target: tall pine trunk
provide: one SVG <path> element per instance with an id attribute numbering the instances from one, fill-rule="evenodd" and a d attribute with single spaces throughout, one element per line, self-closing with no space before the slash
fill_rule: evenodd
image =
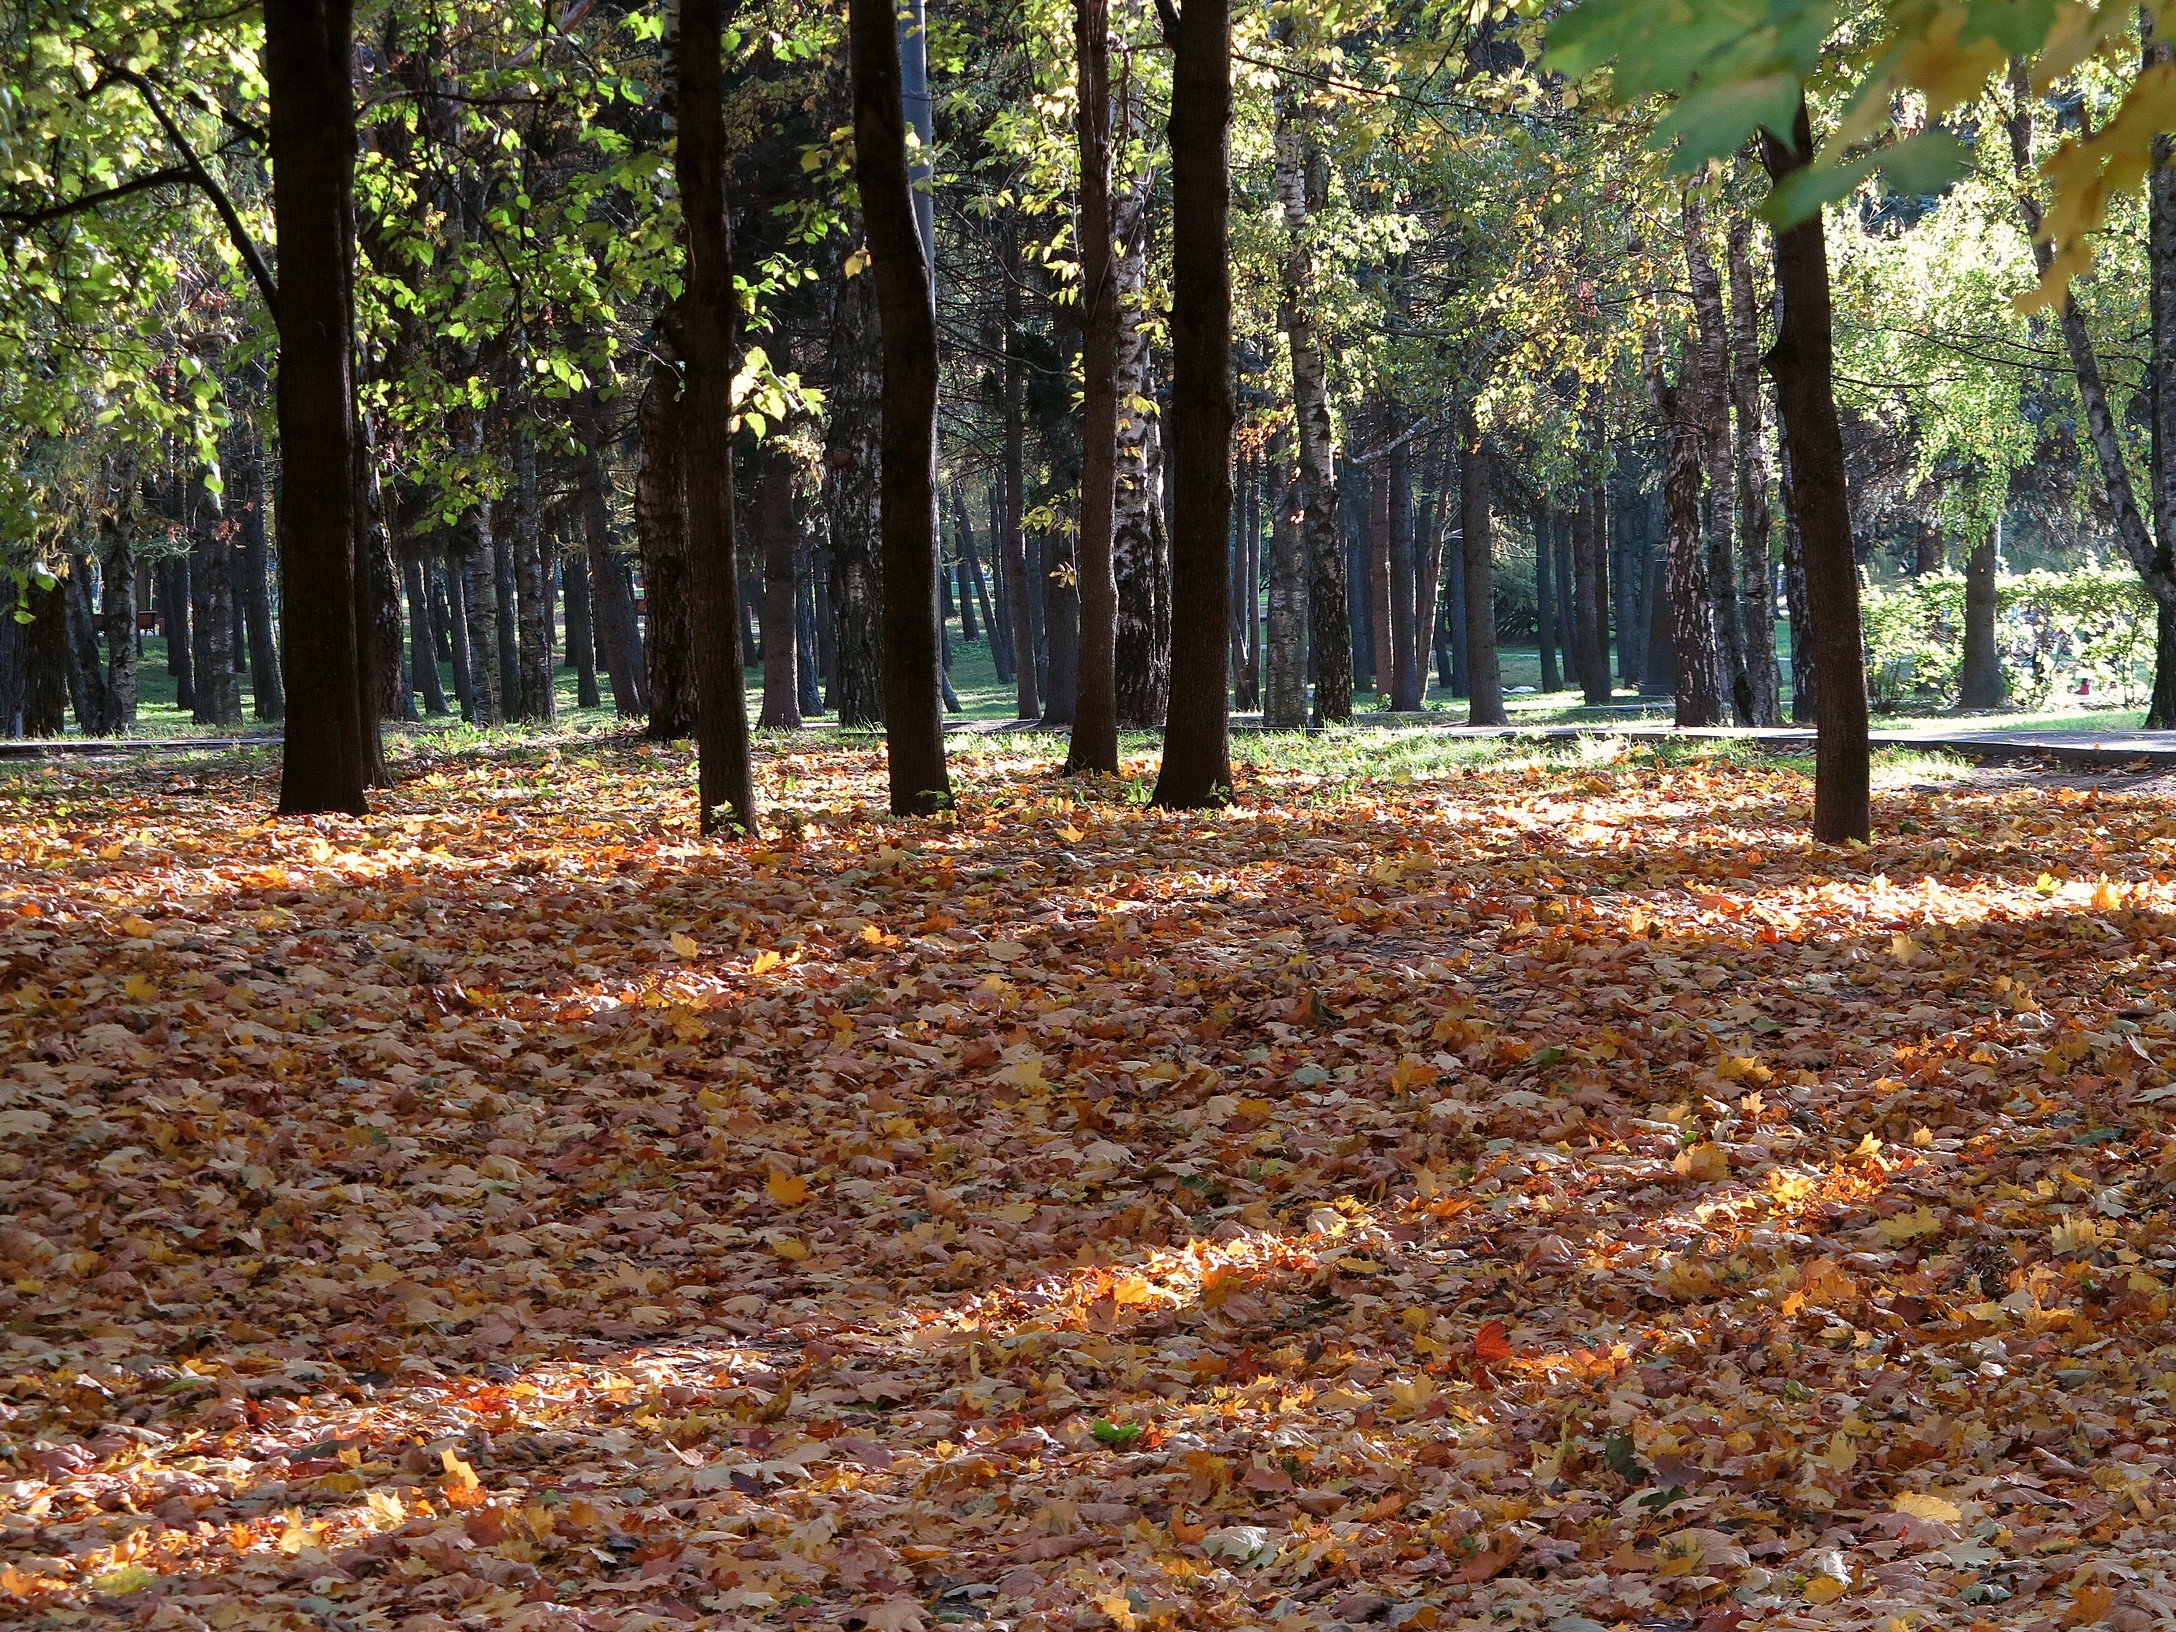
<path id="1" fill-rule="evenodd" d="M 1078 81 L 1079 231 L 1083 398 L 1081 407 L 1082 471 L 1077 568 L 1080 617 L 1075 702 L 1066 771 L 1114 774 L 1118 772 L 1116 671 L 1117 587 L 1114 560 L 1120 307 L 1113 247 L 1108 0 L 1074 0 Z"/>
<path id="2" fill-rule="evenodd" d="M 739 302 L 734 287 L 728 219 L 722 56 L 725 21 L 722 0 L 681 0 L 676 58 L 679 121 L 675 166 L 682 203 L 687 260 L 685 297 L 681 309 L 686 378 L 682 432 L 697 694 L 698 808 L 700 830 L 708 834 L 727 822 L 752 834 L 757 821 L 739 640 L 738 564 L 736 558 L 730 387 L 737 363 L 733 325 Z"/>
<path id="3" fill-rule="evenodd" d="M 1684 252 L 1691 288 L 1694 328 L 1690 339 L 1684 409 L 1694 417 L 1705 481 L 1699 504 L 1721 691 L 1739 725 L 1753 723 L 1753 705 L 1746 674 L 1734 546 L 1733 509 L 1735 492 L 1729 394 L 1730 360 L 1720 281 L 1710 251 L 1699 182 L 1684 190 L 1681 212 Z"/>
<path id="4" fill-rule="evenodd" d="M 1308 605 L 1311 662 L 1315 683 L 1312 721 L 1318 726 L 1352 719 L 1352 656 L 1348 617 L 1344 547 L 1339 528 L 1340 501 L 1322 339 L 1314 315 L 1317 302 L 1315 261 L 1308 235 L 1310 211 L 1319 202 L 1321 161 L 1313 142 L 1299 127 L 1296 107 L 1289 91 L 1280 93 L 1275 136 L 1276 188 L 1286 233 L 1279 294 L 1279 321 L 1287 336 L 1299 448 L 1299 495 L 1302 541 L 1310 571 Z"/>
<path id="5" fill-rule="evenodd" d="M 1307 724 L 1306 627 L 1307 567 L 1304 538 L 1299 525 L 1299 498 L 1288 433 L 1280 426 L 1270 444 L 1266 461 L 1270 515 L 1270 551 L 1267 575 L 1267 616 L 1262 724 L 1265 729 L 1298 730 Z"/>
<path id="6" fill-rule="evenodd" d="M 1145 160 L 1115 202 L 1113 232 L 1119 246 L 1115 271 L 1120 307 L 1116 377 L 1117 423 L 1114 460 L 1113 568 L 1117 595 L 1114 684 L 1118 722 L 1122 728 L 1154 728 L 1164 723 L 1169 693 L 1168 551 L 1161 427 L 1153 405 L 1156 392 L 1151 342 L 1156 316 L 1150 309 L 1147 214 L 1153 183 L 1152 167 Z M 1129 139 L 1140 130 L 1142 98 L 1131 94 L 1130 75 L 1123 80 L 1120 95 L 1122 117 Z"/>
<path id="7" fill-rule="evenodd" d="M 876 345 L 876 314 L 873 278 L 865 271 L 842 281 L 835 292 L 830 347 L 832 370 L 825 461 L 825 506 L 829 533 L 830 595 L 835 640 L 833 702 L 840 725 L 850 728 L 879 728 L 884 720 L 883 627 L 884 588 L 879 523 L 881 364 Z"/>
<path id="8" fill-rule="evenodd" d="M 556 699 L 552 655 L 548 574 L 535 444 L 527 432 L 517 429 L 515 436 L 515 531 L 512 539 L 518 622 L 518 682 L 522 719 L 548 723 L 556 719 Z"/>
<path id="9" fill-rule="evenodd" d="M 286 695 L 270 595 L 270 554 L 267 530 L 268 489 L 262 436 L 253 411 L 242 414 L 230 480 L 241 527 L 240 575 L 250 657 L 254 716 L 260 721 L 281 722 L 286 716 Z"/>
<path id="10" fill-rule="evenodd" d="M 695 734 L 698 705 L 683 436 L 684 406 L 679 373 L 667 356 L 654 358 L 638 408 L 639 445 L 633 507 L 647 606 L 649 637 L 646 670 L 649 723 L 645 734 L 653 741 L 679 741 Z M 660 320 L 660 352 L 678 353 L 677 307 Z"/>
<path id="11" fill-rule="evenodd" d="M 1497 726 L 1509 724 L 1501 684 L 1493 591 L 1492 482 L 1492 452 L 1477 425 L 1470 403 L 1459 407 L 1463 455 L 1460 468 L 1460 506 L 1464 572 L 1466 659 L 1470 725 Z"/>
<path id="12" fill-rule="evenodd" d="M 894 814 L 929 814 L 950 803 L 943 728 L 936 576 L 935 422 L 938 384 L 937 334 L 929 255 L 917 221 L 906 155 L 898 37 L 891 8 L 880 0 L 848 0 L 855 139 L 854 165 L 866 229 L 879 316 L 882 392 L 879 510 L 883 580 L 884 713 L 890 808 Z"/>
<path id="13" fill-rule="evenodd" d="M 1231 790 L 1226 682 L 1228 666 L 1228 538 L 1232 500 L 1230 461 L 1234 413 L 1229 364 L 1232 316 L 1229 247 L 1230 0 L 1184 0 L 1183 9 L 1164 14 L 1173 63 L 1168 137 L 1173 193 L 1171 446 L 1173 462 L 1171 697 L 1154 803 L 1164 808 L 1197 809 L 1223 804 Z"/>
<path id="14" fill-rule="evenodd" d="M 289 695 L 279 808 L 285 813 L 363 812 L 372 756 L 365 738 L 358 634 L 357 461 L 352 338 L 354 111 L 352 84 L 352 26 L 349 0 L 266 0 L 263 66 L 270 103 L 268 138 L 282 293 L 276 314 L 279 344 L 275 399 L 286 480 L 279 514 L 283 668 Z"/>
<path id="15" fill-rule="evenodd" d="M 1763 421 L 1759 311 L 1749 250 L 1750 226 L 1743 218 L 1732 220 L 1727 237 L 1731 331 L 1730 382 L 1738 536 L 1739 629 L 1751 725 L 1766 727 L 1781 724 L 1780 681 L 1775 643 L 1773 575 L 1770 556 L 1772 517 Z"/>
<path id="16" fill-rule="evenodd" d="M 763 730 L 795 730 L 802 726 L 798 589 L 798 544 L 793 513 L 794 463 L 779 437 L 768 438 L 760 453 L 756 522 L 762 553 L 764 603 L 763 618 L 763 692 L 759 726 Z"/>
<path id="17" fill-rule="evenodd" d="M 1833 392 L 1833 326 L 1823 221 L 1819 215 L 1775 234 L 1775 274 L 1779 309 L 1778 336 L 1767 357 L 1791 451 L 1793 507 L 1801 537 L 1818 689 L 1814 839 L 1835 844 L 1870 837 L 1870 752 L 1860 611 L 1841 435 Z M 1771 178 L 1779 181 L 1811 164 L 1813 149 L 1808 113 L 1802 96 L 1788 144 L 1764 132 L 1761 155 Z"/>

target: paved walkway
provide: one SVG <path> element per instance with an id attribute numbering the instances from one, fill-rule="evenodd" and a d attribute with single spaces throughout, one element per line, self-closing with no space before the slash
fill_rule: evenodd
<path id="1" fill-rule="evenodd" d="M 2127 730 L 1975 730 L 1967 728 L 1928 727 L 1911 730 L 1875 730 L 1869 734 L 1874 745 L 1947 752 L 1982 762 L 2041 762 L 2080 768 L 2176 772 L 2176 733 Z M 1816 735 L 1810 728 L 1698 728 L 1606 722 L 1473 727 L 1446 722 L 1441 715 L 1368 712 L 1356 718 L 1355 724 L 1380 728 L 1427 728 L 1449 736 L 1483 740 L 1560 741 L 1589 737 L 1614 737 L 1637 743 L 1750 742 L 1779 755 L 1811 753 Z M 281 745 L 281 735 L 269 733 L 227 737 L 98 739 L 64 738 L 0 741 L 0 761 L 217 752 Z M 993 735 L 1041 731 L 1035 722 L 948 721 L 948 730 L 956 734 Z M 1233 715 L 1235 730 L 1259 730 L 1258 715 Z"/>

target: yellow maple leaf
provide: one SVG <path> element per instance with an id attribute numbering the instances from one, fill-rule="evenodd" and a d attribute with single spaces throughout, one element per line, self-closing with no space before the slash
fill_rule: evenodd
<path id="1" fill-rule="evenodd" d="M 769 1243 L 776 1254 L 790 1262 L 804 1261 L 811 1256 L 812 1250 L 806 1242 L 796 1237 L 780 1235 L 771 1238 Z"/>
<path id="2" fill-rule="evenodd" d="M 668 937 L 670 946 L 681 958 L 691 960 L 698 956 L 701 949 L 699 943 L 691 936 L 682 931 L 675 931 Z"/>
<path id="3" fill-rule="evenodd" d="M 465 1460 L 451 1447 L 441 1449 L 441 1462 L 449 1488 L 470 1491 L 478 1489 L 481 1482 L 472 1465 Z"/>
<path id="4" fill-rule="evenodd" d="M 809 1199 L 809 1187 L 805 1177 L 774 1168 L 768 1175 L 765 1188 L 771 1199 L 782 1206 L 799 1206 Z"/>
<path id="5" fill-rule="evenodd" d="M 1898 1513 L 1929 1522 L 1951 1524 L 1960 1522 L 1963 1511 L 1954 1503 L 1929 1493 L 1905 1492 L 1893 1497 L 1892 1508 Z"/>
<path id="6" fill-rule="evenodd" d="M 158 986 L 141 974 L 131 974 L 123 983 L 122 989 L 125 996 L 135 1002 L 146 1003 L 154 1001 L 159 995 Z"/>
<path id="7" fill-rule="evenodd" d="M 768 949 L 759 953 L 753 961 L 750 971 L 751 975 L 760 976 L 780 966 L 784 960 L 777 951 Z"/>

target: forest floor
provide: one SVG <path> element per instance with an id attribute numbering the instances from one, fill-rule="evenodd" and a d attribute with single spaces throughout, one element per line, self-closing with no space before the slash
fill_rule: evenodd
<path id="1" fill-rule="evenodd" d="M 1812 848 L 1802 767 L 1602 744 L 1527 756 L 1434 740 L 1249 745 L 1240 803 L 1211 817 L 1146 811 L 1142 777 L 1088 793 L 1052 778 L 1056 744 L 1008 738 L 961 744 L 957 820 L 903 826 L 876 815 L 873 749 L 765 746 L 772 838 L 698 845 L 686 753 L 617 739 L 414 762 L 367 820 L 273 821 L 263 765 L 40 766 L 0 777 L 0 1624 L 307 1632 L 637 1632 L 685 1627 L 1247 1628 L 2155 1628 L 2176 1616 L 2171 1102 L 2176 1102 L 2176 827 L 2161 789 L 1895 759 L 1884 766 L 1871 848 Z"/>

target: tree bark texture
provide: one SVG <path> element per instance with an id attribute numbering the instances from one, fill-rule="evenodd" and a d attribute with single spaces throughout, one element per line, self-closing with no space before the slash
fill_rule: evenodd
<path id="1" fill-rule="evenodd" d="M 1234 412 L 1230 367 L 1232 309 L 1229 252 L 1230 0 L 1188 0 L 1165 25 L 1173 60 L 1168 136 L 1173 195 L 1171 447 L 1173 462 L 1171 697 L 1154 803 L 1164 808 L 1197 809 L 1223 804 L 1231 790 L 1226 682 L 1228 667 L 1228 538 L 1232 500 L 1230 465 Z"/>
<path id="2" fill-rule="evenodd" d="M 537 723 L 556 720 L 556 697 L 552 653 L 548 580 L 535 443 L 527 433 L 518 429 L 515 434 L 515 528 L 512 542 L 518 624 L 518 681 L 521 718 Z"/>
<path id="3" fill-rule="evenodd" d="M 1537 644 L 1541 692 L 1547 694 L 1561 690 L 1563 684 L 1556 651 L 1557 632 L 1553 538 L 1554 520 L 1545 501 L 1537 501 L 1532 512 L 1532 526 L 1535 550 L 1535 580 L 1537 623 Z"/>
<path id="4" fill-rule="evenodd" d="M 2003 706 L 2007 691 L 1997 644 L 1997 568 L 1999 519 L 1990 534 L 1976 543 L 1968 557 L 1965 574 L 1965 610 L 1959 706 L 1966 710 L 1990 710 Z"/>
<path id="5" fill-rule="evenodd" d="M 1322 189 L 1317 174 L 1323 163 L 1288 94 L 1279 98 L 1275 136 L 1275 184 L 1287 236 L 1281 269 L 1279 321 L 1287 336 L 1299 449 L 1299 494 L 1302 540 L 1310 568 L 1308 601 L 1311 662 L 1315 678 L 1313 721 L 1317 726 L 1352 720 L 1352 661 L 1344 548 L 1338 525 L 1340 503 L 1322 338 L 1314 316 L 1317 303 L 1315 257 L 1308 237 L 1310 213 Z"/>
<path id="6" fill-rule="evenodd" d="M 767 439 L 760 453 L 756 524 L 763 554 L 763 695 L 758 727 L 765 730 L 796 730 L 802 726 L 798 588 L 798 542 L 793 511 L 796 472 L 792 458 L 779 436 Z"/>
<path id="7" fill-rule="evenodd" d="M 1117 586 L 1114 560 L 1118 402 L 1118 352 L 1122 317 L 1113 244 L 1115 227 L 1111 189 L 1111 116 L 1108 0 L 1075 0 L 1077 87 L 1076 129 L 1079 153 L 1078 218 L 1083 395 L 1080 417 L 1082 472 L 1077 560 L 1079 611 L 1076 693 L 1066 772 L 1116 775 L 1118 769 L 1116 672 Z"/>
<path id="8" fill-rule="evenodd" d="M 882 368 L 879 522 L 883 566 L 884 710 L 890 805 L 894 814 L 929 814 L 951 802 L 943 735 L 936 574 L 935 422 L 938 384 L 937 332 L 929 263 L 918 226 L 906 157 L 898 43 L 890 7 L 881 0 L 849 0 L 855 140 L 855 165 L 878 305 Z"/>
<path id="9" fill-rule="evenodd" d="M 285 479 L 279 513 L 283 668 L 289 696 L 279 807 L 283 813 L 363 812 L 372 756 L 365 742 L 358 635 L 357 421 L 353 370 L 353 171 L 356 146 L 351 64 L 352 22 L 349 0 L 266 0 L 263 64 L 270 100 L 268 139 L 282 290 L 276 315 L 279 343 L 275 398 Z"/>
<path id="10" fill-rule="evenodd" d="M 1464 571 L 1467 680 L 1469 691 L 1469 724 L 1495 726 L 1508 724 L 1500 675 L 1493 590 L 1492 485 L 1492 451 L 1475 421 L 1470 403 L 1459 408 L 1463 447 L 1460 500 Z"/>
<path id="11" fill-rule="evenodd" d="M 1267 607 L 1262 722 L 1264 729 L 1299 730 L 1307 724 L 1306 619 L 1307 566 L 1304 536 L 1300 525 L 1299 494 L 1288 433 L 1280 427 L 1270 445 L 1265 463 L 1270 521 L 1270 551 L 1267 575 Z"/>
<path id="12" fill-rule="evenodd" d="M 1870 759 L 1861 620 L 1841 435 L 1833 392 L 1833 325 L 1823 222 L 1819 215 L 1775 234 L 1775 273 L 1779 314 L 1777 338 L 1766 359 L 1791 449 L 1793 503 L 1803 551 L 1818 694 L 1814 838 L 1835 844 L 1870 837 Z M 1761 154 L 1771 177 L 1779 180 L 1812 162 L 1813 147 L 1807 110 L 1801 97 L 1789 143 L 1764 134 Z"/>
<path id="13" fill-rule="evenodd" d="M 1781 724 L 1780 679 L 1776 650 L 1771 542 L 1772 520 L 1768 466 L 1763 427 L 1763 389 L 1760 374 L 1760 322 L 1749 245 L 1751 225 L 1741 217 L 1732 219 L 1727 238 L 1731 330 L 1730 373 L 1738 543 L 1739 627 L 1751 725 L 1774 726 Z"/>
<path id="14" fill-rule="evenodd" d="M 884 718 L 883 627 L 884 583 L 879 531 L 880 410 L 883 382 L 876 340 L 877 318 L 873 279 L 867 271 L 841 282 L 835 292 L 830 352 L 832 369 L 825 461 L 825 509 L 829 532 L 830 597 L 835 635 L 834 705 L 840 725 L 850 728 L 880 728 Z"/>
<path id="15" fill-rule="evenodd" d="M 1682 410 L 1691 414 L 1698 439 L 1704 478 L 1700 506 L 1720 686 L 1737 724 L 1752 724 L 1752 701 L 1746 677 L 1734 545 L 1733 510 L 1735 487 L 1729 399 L 1730 357 L 1720 282 L 1708 242 L 1705 210 L 1697 182 L 1682 194 L 1681 221 L 1694 316 Z"/>
<path id="16" fill-rule="evenodd" d="M 420 557 L 411 556 L 403 567 L 404 585 L 408 604 L 410 669 L 426 716 L 443 716 L 449 711 L 439 671 L 431 623 L 431 597 L 428 590 L 424 563 Z"/>

